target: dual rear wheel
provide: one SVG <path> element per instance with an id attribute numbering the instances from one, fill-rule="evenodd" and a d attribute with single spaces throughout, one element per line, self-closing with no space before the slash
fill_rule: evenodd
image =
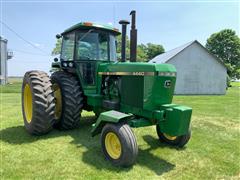
<path id="1" fill-rule="evenodd" d="M 22 90 L 22 109 L 25 127 L 30 134 L 40 135 L 48 133 L 53 127 L 61 129 L 72 129 L 78 126 L 79 121 L 81 116 L 81 112 L 83 105 L 83 100 L 81 87 L 76 77 L 68 73 L 62 71 L 56 72 L 52 74 L 51 79 L 45 72 L 39 71 L 30 71 L 25 74 L 23 81 Z"/>
<path id="2" fill-rule="evenodd" d="M 31 71 L 26 73 L 23 80 L 22 91 L 22 108 L 25 127 L 30 134 L 40 135 L 48 133 L 52 128 L 53 125 L 55 121 L 54 116 L 55 103 L 54 100 L 53 91 L 51 87 L 51 83 L 49 78 L 47 74 L 43 72 L 39 71 Z"/>

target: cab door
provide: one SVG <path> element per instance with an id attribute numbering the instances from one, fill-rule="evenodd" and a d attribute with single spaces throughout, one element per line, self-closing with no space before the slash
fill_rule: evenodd
<path id="1" fill-rule="evenodd" d="M 82 30 L 76 32 L 75 58 L 75 62 L 77 65 L 77 71 L 80 77 L 84 91 L 85 94 L 95 94 L 97 89 L 96 88 L 97 72 L 97 68 L 99 63 L 108 62 L 109 60 L 109 55 L 108 34 L 100 31 L 94 30 Z"/>

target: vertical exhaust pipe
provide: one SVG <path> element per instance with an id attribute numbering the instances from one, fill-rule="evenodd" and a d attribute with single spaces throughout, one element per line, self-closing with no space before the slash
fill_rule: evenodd
<path id="1" fill-rule="evenodd" d="M 120 22 L 119 20 L 119 24 L 123 25 L 122 26 L 122 37 L 121 52 L 121 61 L 124 62 L 126 61 L 126 36 L 127 26 L 129 23 L 129 22 L 125 20 L 121 20 Z"/>
<path id="2" fill-rule="evenodd" d="M 136 11 L 134 10 L 130 12 L 130 14 L 132 17 L 131 25 L 130 38 L 130 61 L 132 62 L 136 62 L 137 52 L 137 36 L 136 21 Z"/>

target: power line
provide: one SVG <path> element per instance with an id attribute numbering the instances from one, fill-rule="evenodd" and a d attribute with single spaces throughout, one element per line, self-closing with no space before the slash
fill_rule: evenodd
<path id="1" fill-rule="evenodd" d="M 0 20 L 1 23 L 9 30 L 22 40 L 36 49 L 40 51 L 46 55 L 48 55 L 50 54 L 46 52 L 41 49 L 29 41 L 24 38 L 10 27 L 5 23 L 4 22 Z"/>
<path id="2" fill-rule="evenodd" d="M 48 57 L 51 55 L 46 55 L 35 53 L 24 51 L 22 50 L 12 49 L 10 50 L 18 52 L 31 55 L 44 56 L 48 56 Z"/>

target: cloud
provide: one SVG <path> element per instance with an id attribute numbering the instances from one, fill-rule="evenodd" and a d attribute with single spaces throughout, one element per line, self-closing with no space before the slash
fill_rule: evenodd
<path id="1" fill-rule="evenodd" d="M 43 44 L 38 43 L 34 43 L 33 42 L 34 46 L 41 48 L 44 48 L 46 46 Z"/>
<path id="2" fill-rule="evenodd" d="M 40 47 L 40 44 L 36 43 L 34 43 L 35 46 Z"/>

